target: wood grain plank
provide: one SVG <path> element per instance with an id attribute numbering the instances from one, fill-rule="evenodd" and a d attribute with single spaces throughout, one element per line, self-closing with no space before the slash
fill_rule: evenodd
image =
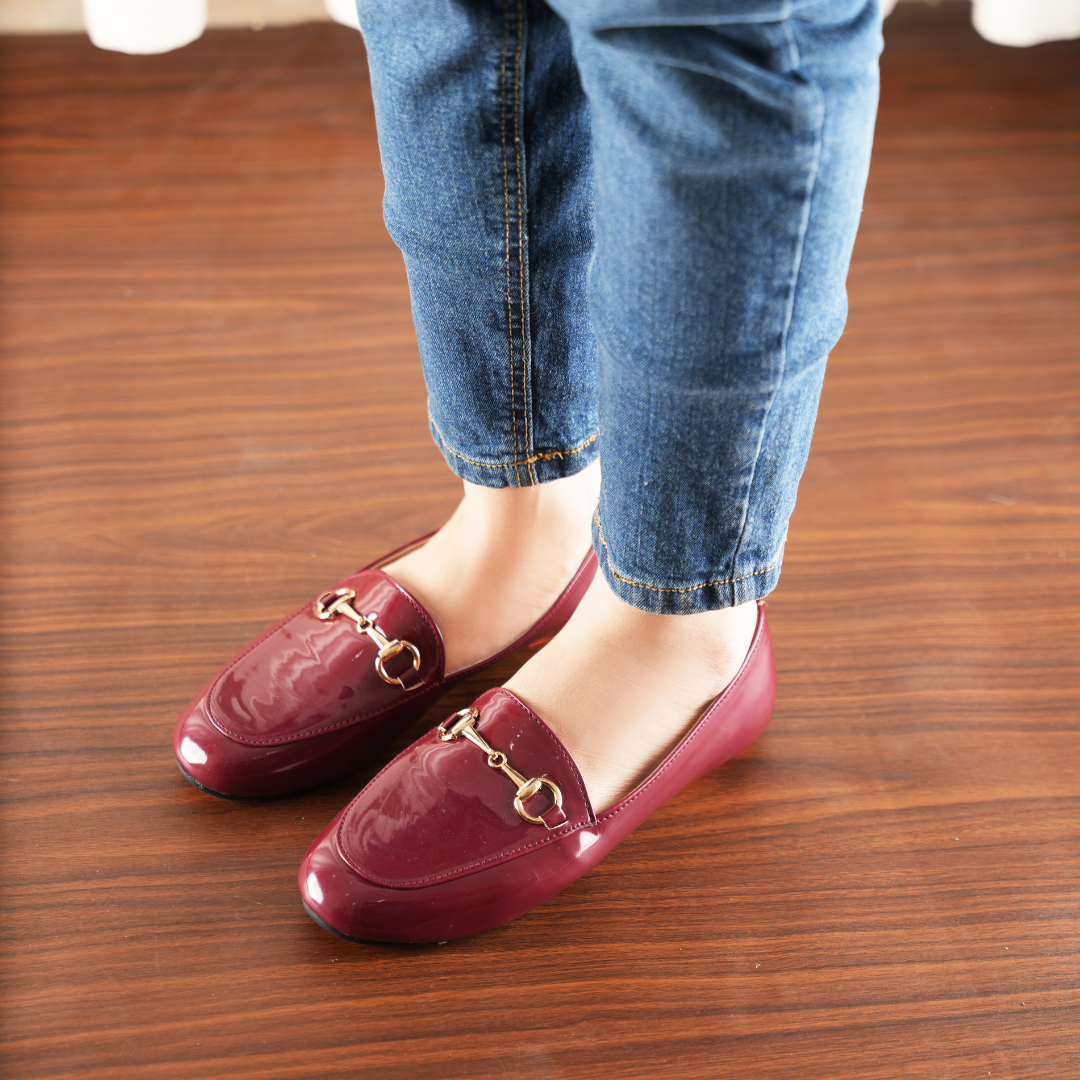
<path id="1" fill-rule="evenodd" d="M 1080 1074 L 1080 401 L 1075 359 L 1080 332 L 1080 45 L 998 49 L 973 35 L 964 5 L 903 6 L 889 19 L 877 142 L 850 282 L 850 327 L 833 355 L 779 588 L 769 600 L 782 686 L 773 725 L 755 747 L 673 799 L 584 880 L 507 928 L 439 948 L 351 946 L 320 932 L 301 911 L 293 878 L 311 839 L 376 768 L 298 797 L 245 805 L 206 799 L 177 775 L 167 744 L 176 715 L 206 677 L 248 637 L 345 573 L 445 518 L 456 488 L 430 441 L 402 264 L 380 221 L 381 178 L 361 41 L 336 25 L 212 33 L 180 52 L 146 59 L 100 53 L 79 37 L 0 38 L 0 307 L 3 596 L 0 791 L 4 801 L 0 1068 L 11 1078 L 339 1078 L 649 1077 L 1072 1080 Z M 395 744 L 472 699 L 489 680 L 473 680 Z"/>

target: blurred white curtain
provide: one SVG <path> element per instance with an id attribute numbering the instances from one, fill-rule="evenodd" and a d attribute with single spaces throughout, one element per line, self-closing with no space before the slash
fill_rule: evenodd
<path id="1" fill-rule="evenodd" d="M 1047 41 L 1080 38 L 1080 0 L 973 0 L 972 20 L 976 29 L 985 39 L 998 44 L 1016 46 L 1028 46 Z"/>
<path id="2" fill-rule="evenodd" d="M 327 11 L 335 21 L 359 30 L 359 23 L 355 0 L 323 0 Z"/>
<path id="3" fill-rule="evenodd" d="M 166 52 L 187 45 L 201 36 L 207 26 L 207 0 L 82 0 L 84 24 L 93 43 L 103 49 L 133 54 L 150 54 Z M 335 21 L 359 30 L 355 0 L 323 0 L 326 11 Z"/>
<path id="4" fill-rule="evenodd" d="M 207 26 L 207 0 L 82 0 L 84 23 L 92 42 L 99 48 L 132 54 L 156 54 L 179 48 L 199 38 Z"/>
<path id="5" fill-rule="evenodd" d="M 1028 46 L 1047 41 L 1080 38 L 1080 0 L 972 0 L 972 22 L 976 29 L 985 39 L 998 44 L 1014 46 Z M 898 0 L 881 0 L 882 13 L 887 16 L 895 9 Z"/>
<path id="6" fill-rule="evenodd" d="M 130 53 L 160 53 L 181 47 L 200 37 L 207 24 L 207 0 L 82 0 L 85 25 L 92 41 L 101 48 Z M 1080 0 L 972 0 L 972 21 L 979 33 L 988 40 L 1002 45 L 1027 46 L 1046 41 L 1080 37 Z M 354 0 L 322 0 L 328 14 L 339 23 L 358 29 Z M 888 15 L 898 0 L 882 0 L 883 11 Z"/>

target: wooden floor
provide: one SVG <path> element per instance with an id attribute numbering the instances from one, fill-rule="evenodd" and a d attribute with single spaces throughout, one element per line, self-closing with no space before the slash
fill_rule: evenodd
<path id="1" fill-rule="evenodd" d="M 833 357 L 781 582 L 770 607 L 782 688 L 770 731 L 743 757 L 680 794 L 584 880 L 507 928 L 436 949 L 348 945 L 323 933 L 301 911 L 294 874 L 305 847 L 366 776 L 282 801 L 251 805 L 209 799 L 178 776 L 168 742 L 177 713 L 215 667 L 265 624 L 385 549 L 441 522 L 455 502 L 455 485 L 429 441 L 401 261 L 381 226 L 378 155 L 359 36 L 333 25 L 208 35 L 190 48 L 156 59 L 104 54 L 77 37 L 2 40 L 3 506 L 3 965 L 0 1071 L 13 1078 L 590 1078 L 1078 1078 L 1080 1055 L 1080 43 L 1007 50 L 977 40 L 960 5 L 902 8 L 889 20 L 878 143 L 852 272 L 850 327 Z M 450 698 L 439 718 L 484 688 L 478 681 Z"/>

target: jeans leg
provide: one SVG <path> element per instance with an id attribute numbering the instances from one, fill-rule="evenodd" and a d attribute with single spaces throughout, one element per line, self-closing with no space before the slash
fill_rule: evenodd
<path id="1" fill-rule="evenodd" d="M 573 474 L 594 460 L 598 452 L 594 341 L 586 308 L 586 279 L 593 243 L 588 105 L 578 78 L 565 24 L 540 0 L 360 0 L 358 8 L 367 50 L 385 181 L 384 220 L 404 256 L 428 394 L 432 434 L 454 473 L 486 487 L 526 486 Z"/>
<path id="2" fill-rule="evenodd" d="M 810 443 L 827 355 L 839 336 L 846 316 L 845 280 L 861 206 L 876 108 L 880 15 L 875 0 L 550 0 L 571 28 L 575 57 L 592 111 L 596 252 L 588 286 L 590 311 L 598 346 L 600 449 L 604 481 L 593 533 L 602 568 L 613 591 L 647 612 L 684 613 L 734 605 L 765 596 L 777 582 L 787 528 Z"/>

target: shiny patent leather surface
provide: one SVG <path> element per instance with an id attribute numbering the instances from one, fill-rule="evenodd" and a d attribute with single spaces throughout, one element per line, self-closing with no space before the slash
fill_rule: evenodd
<path id="1" fill-rule="evenodd" d="M 515 784 L 499 771 L 488 766 L 484 752 L 463 738 L 446 743 L 434 728 L 378 775 L 340 818 L 335 842 L 344 860 L 368 881 L 396 888 L 417 888 L 463 875 L 559 840 L 567 829 L 524 824 L 514 807 Z M 594 820 L 585 787 L 573 760 L 550 729 L 512 694 L 501 688 L 488 691 L 473 704 L 481 715 L 475 729 L 495 748 L 506 754 L 513 768 L 528 778 L 545 776 L 556 783 L 562 794 L 562 807 L 568 826 L 578 829 Z M 532 811 L 541 813 L 552 800 L 546 791 L 536 795 Z"/>
<path id="2" fill-rule="evenodd" d="M 768 723 L 775 697 L 775 667 L 764 611 L 761 607 L 753 642 L 739 673 L 668 757 L 629 796 L 597 816 L 593 813 L 575 764 L 544 723 L 507 690 L 490 691 L 477 700 L 477 731 L 525 776 L 548 776 L 562 789 L 566 822 L 552 829 L 522 821 L 513 808 L 513 784 L 471 742 L 441 742 L 436 731 L 429 732 L 395 759 L 329 824 L 302 860 L 298 880 L 305 907 L 320 924 L 349 938 L 403 942 L 442 942 L 508 923 L 582 876 L 661 804 L 696 779 L 737 754 L 757 738 Z"/>
<path id="3" fill-rule="evenodd" d="M 374 668 L 379 646 L 355 628 L 355 623 L 342 615 L 325 621 L 317 617 L 313 604 L 307 604 L 252 644 L 221 671 L 206 697 L 206 711 L 212 724 L 235 741 L 255 746 L 306 739 L 364 719 L 401 703 L 412 691 L 384 681 Z M 411 641 L 420 651 L 419 688 L 443 680 L 444 650 L 440 632 L 422 607 L 405 590 L 379 569 L 366 569 L 341 581 L 337 587 L 356 590 L 355 610 L 378 615 L 378 628 L 388 637 Z"/>
<path id="4" fill-rule="evenodd" d="M 338 587 L 356 590 L 352 607 L 365 616 L 372 615 L 382 635 L 411 642 L 420 652 L 417 680 L 406 689 L 381 679 L 374 664 L 380 646 L 344 616 L 321 620 L 310 602 L 254 640 L 215 676 L 184 712 L 174 731 L 174 754 L 184 775 L 211 793 L 240 797 L 264 797 L 290 792 L 338 778 L 360 767 L 384 744 L 436 702 L 453 685 L 510 652 L 556 632 L 570 616 L 591 581 L 597 564 L 591 552 L 556 603 L 527 633 L 494 657 L 446 677 L 441 634 L 431 618 L 410 594 L 374 565 L 346 578 Z M 412 664 L 407 653 L 388 662 L 391 674 Z M 385 564 L 396 552 L 378 561 Z"/>

